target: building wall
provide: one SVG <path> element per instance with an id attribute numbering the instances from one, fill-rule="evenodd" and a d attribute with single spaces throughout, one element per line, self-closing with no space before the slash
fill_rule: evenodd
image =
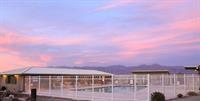
<path id="1" fill-rule="evenodd" d="M 2 76 L 0 82 L 1 80 L 1 85 L 0 86 L 3 87 L 4 86 L 9 90 L 13 92 L 16 92 L 23 91 L 23 77 L 21 76 L 17 75 L 15 76 L 17 80 L 16 84 L 7 84 L 6 82 L 7 76 Z"/>

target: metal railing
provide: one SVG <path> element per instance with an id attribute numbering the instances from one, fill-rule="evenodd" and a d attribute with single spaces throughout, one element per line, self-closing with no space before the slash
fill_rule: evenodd
<path id="1" fill-rule="evenodd" d="M 166 96 L 167 99 L 175 98 L 179 93 L 185 95 L 190 91 L 199 92 L 200 83 L 200 79 L 199 75 L 191 74 L 173 74 L 167 75 L 163 74 L 159 74 L 149 75 L 151 74 L 139 75 L 134 74 L 132 75 L 122 75 L 102 76 L 98 76 L 94 75 L 88 76 L 26 76 L 25 79 L 25 91 L 30 94 L 30 88 L 34 88 L 38 89 L 38 95 L 53 96 L 58 97 L 69 98 L 81 100 L 104 101 L 150 101 L 150 97 L 152 92 L 158 91 L 162 93 Z"/>

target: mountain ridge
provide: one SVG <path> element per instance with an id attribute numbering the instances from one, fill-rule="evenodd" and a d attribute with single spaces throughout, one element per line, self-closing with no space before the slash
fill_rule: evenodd
<path id="1" fill-rule="evenodd" d="M 193 71 L 186 70 L 185 71 L 184 66 L 167 66 L 158 64 L 154 64 L 150 65 L 142 64 L 143 65 L 134 66 L 130 66 L 118 65 L 102 66 L 72 66 L 74 67 L 66 66 L 49 66 L 47 67 L 54 68 L 62 68 L 77 69 L 84 69 L 97 70 L 111 73 L 116 74 L 131 74 L 131 72 L 133 72 L 135 70 L 167 70 L 171 73 L 173 74 L 174 73 L 181 73 L 190 74 L 195 72 Z"/>

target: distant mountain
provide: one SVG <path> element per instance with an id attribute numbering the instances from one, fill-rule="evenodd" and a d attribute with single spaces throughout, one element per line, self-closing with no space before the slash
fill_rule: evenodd
<path id="1" fill-rule="evenodd" d="M 116 74 L 130 74 L 132 71 L 137 70 L 169 70 L 170 73 L 183 73 L 190 74 L 195 72 L 193 71 L 186 70 L 185 71 L 184 66 L 165 66 L 157 64 L 147 65 L 143 64 L 145 65 L 133 66 L 129 66 L 119 65 L 115 65 L 100 67 L 102 66 L 91 67 L 87 66 L 81 67 L 76 67 L 60 66 L 50 66 L 48 67 L 55 68 L 62 68 L 77 69 L 87 69 L 98 70 L 111 73 Z"/>

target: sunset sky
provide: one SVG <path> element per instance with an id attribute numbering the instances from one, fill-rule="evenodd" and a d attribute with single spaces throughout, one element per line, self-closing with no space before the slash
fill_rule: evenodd
<path id="1" fill-rule="evenodd" d="M 128 66 L 131 65 L 150 64 L 175 65 L 196 65 L 200 63 L 200 0 L 0 0 L 0 71 L 27 66 L 45 66 L 54 65 L 77 66 L 100 66 L 115 65 L 119 64 Z"/>

